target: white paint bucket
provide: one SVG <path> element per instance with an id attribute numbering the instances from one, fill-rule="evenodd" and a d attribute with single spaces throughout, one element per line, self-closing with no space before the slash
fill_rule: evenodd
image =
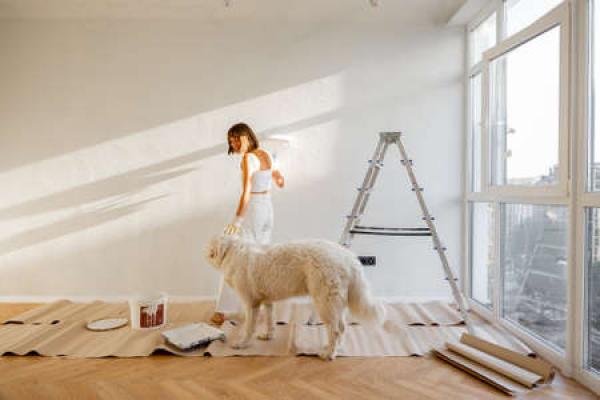
<path id="1" fill-rule="evenodd" d="M 135 329 L 145 329 L 163 327 L 167 322 L 167 307 L 168 299 L 166 293 L 157 293 L 157 294 L 137 296 L 129 300 L 131 327 Z"/>

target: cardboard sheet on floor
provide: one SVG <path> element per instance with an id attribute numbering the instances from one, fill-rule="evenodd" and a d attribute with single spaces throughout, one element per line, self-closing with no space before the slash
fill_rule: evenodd
<path id="1" fill-rule="evenodd" d="M 355 325 L 349 325 L 346 330 L 343 342 L 338 351 L 339 356 L 375 357 L 394 356 L 424 356 L 435 348 L 442 348 L 448 342 L 458 342 L 460 337 L 467 330 L 464 326 L 454 327 L 442 326 L 432 327 L 410 326 L 403 325 L 395 321 L 387 320 L 383 326 Z M 327 328 L 322 325 L 313 326 L 293 323 L 288 331 L 276 330 L 276 340 L 280 343 L 289 343 L 289 349 L 273 355 L 318 355 L 325 347 L 327 343 Z M 496 338 L 494 342 L 507 347 L 525 356 L 533 354 L 532 350 L 508 333 L 488 324 L 482 324 L 478 325 L 478 331 L 486 332 L 486 336 Z M 213 343 L 207 347 L 207 353 L 217 356 L 228 356 L 243 355 L 248 352 L 225 347 L 218 343 Z M 228 331 L 229 337 L 239 338 L 241 326 L 230 326 Z M 282 337 L 286 334 L 290 337 Z"/>
<path id="2" fill-rule="evenodd" d="M 63 321 L 76 321 L 100 319 L 109 315 L 113 317 L 129 317 L 129 309 L 125 303 L 107 303 L 99 301 L 88 303 L 75 303 L 65 300 L 61 300 L 53 303 L 46 304 L 4 321 L 3 324 L 17 323 L 42 324 L 57 323 Z M 463 323 L 460 313 L 449 304 L 438 301 L 422 303 L 396 303 L 386 304 L 387 318 L 403 325 L 435 326 L 440 325 L 458 325 Z M 295 322 L 302 323 L 307 321 L 311 313 L 312 306 L 307 303 L 298 303 L 288 301 L 275 303 L 275 322 L 282 324 Z M 178 321 L 191 318 L 204 318 L 213 311 L 207 307 L 211 302 L 197 303 L 171 303 L 168 310 L 169 320 Z M 359 323 L 360 321 L 354 319 L 350 316 L 349 323 Z"/>
<path id="3" fill-rule="evenodd" d="M 225 342 L 219 341 L 215 341 L 210 344 L 205 351 L 206 354 L 216 357 L 241 356 L 289 356 L 295 354 L 293 350 L 294 346 L 293 324 L 279 324 L 275 326 L 275 333 L 272 339 L 268 341 L 256 339 L 253 339 L 250 347 L 243 349 L 234 349 L 230 346 L 235 343 L 241 337 L 241 329 L 240 325 L 234 325 L 231 321 L 227 321 L 223 324 L 222 328 L 226 336 Z"/>
<path id="4" fill-rule="evenodd" d="M 239 336 L 242 323 L 227 322 L 223 327 L 227 335 L 226 343 L 214 342 L 207 347 L 184 352 L 166 344 L 160 333 L 165 330 L 191 323 L 208 321 L 214 309 L 214 302 L 184 303 L 170 303 L 168 310 L 168 325 L 154 330 L 132 330 L 129 326 L 105 332 L 95 332 L 85 329 L 86 322 L 100 318 L 129 317 L 128 304 L 94 302 L 85 304 L 60 301 L 42 306 L 5 321 L 0 327 L 0 354 L 11 353 L 21 355 L 33 352 L 47 356 L 88 357 L 102 357 L 109 356 L 126 357 L 147 356 L 156 351 L 163 350 L 174 354 L 190 356 L 234 356 L 257 355 L 279 356 L 301 354 L 313 355 L 319 353 L 326 344 L 326 327 L 322 325 L 312 326 L 304 325 L 311 311 L 311 305 L 287 302 L 276 305 L 276 320 L 275 339 L 268 341 L 253 340 L 250 348 L 237 350 L 230 346 Z M 381 327 L 366 324 L 348 325 L 344 341 L 339 351 L 339 356 L 421 356 L 449 341 L 457 341 L 465 330 L 464 325 L 453 325 L 461 322 L 459 314 L 452 307 L 435 302 L 419 304 L 388 304 L 388 321 Z M 532 351 L 506 332 L 479 321 L 477 327 L 483 337 L 526 355 Z M 261 330 L 260 321 L 256 332 Z"/>
<path id="5" fill-rule="evenodd" d="M 385 305 L 387 314 L 387 319 L 395 321 L 402 325 L 434 326 L 443 325 L 459 325 L 464 322 L 460 314 L 457 309 L 448 303 L 440 301 L 431 301 L 422 303 L 390 303 Z M 306 303 L 291 302 L 288 301 L 276 303 L 274 307 L 275 321 L 281 324 L 294 322 L 301 323 L 305 323 L 309 318 L 312 310 L 312 306 Z M 348 322 L 353 324 L 361 322 L 350 315 Z M 318 320 L 314 322 L 322 323 Z"/>

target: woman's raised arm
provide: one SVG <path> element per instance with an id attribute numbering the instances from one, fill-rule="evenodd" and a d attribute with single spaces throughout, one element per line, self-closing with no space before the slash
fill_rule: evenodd
<path id="1" fill-rule="evenodd" d="M 283 176 L 279 170 L 273 170 L 272 174 L 272 178 L 276 184 L 279 188 L 283 188 L 285 184 L 285 181 Z"/>

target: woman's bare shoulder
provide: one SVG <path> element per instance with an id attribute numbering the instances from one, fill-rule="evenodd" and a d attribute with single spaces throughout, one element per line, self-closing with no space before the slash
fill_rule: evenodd
<path id="1" fill-rule="evenodd" d="M 246 166 L 247 167 L 249 171 L 253 172 L 258 169 L 260 169 L 261 162 L 259 157 L 253 152 L 248 152 L 246 153 L 245 153 L 242 159 L 241 166 L 243 170 L 244 166 Z"/>

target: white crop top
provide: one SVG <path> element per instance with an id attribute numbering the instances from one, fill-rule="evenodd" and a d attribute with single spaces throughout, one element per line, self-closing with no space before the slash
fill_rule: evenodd
<path id="1" fill-rule="evenodd" d="M 271 155 L 267 151 L 260 149 L 264 151 L 267 155 L 271 164 L 270 168 L 266 170 L 260 170 L 261 164 L 259 158 L 254 154 L 248 152 L 248 162 L 249 172 L 251 175 L 251 192 L 253 193 L 269 191 L 271 189 L 272 181 L 272 177 L 273 161 Z"/>

